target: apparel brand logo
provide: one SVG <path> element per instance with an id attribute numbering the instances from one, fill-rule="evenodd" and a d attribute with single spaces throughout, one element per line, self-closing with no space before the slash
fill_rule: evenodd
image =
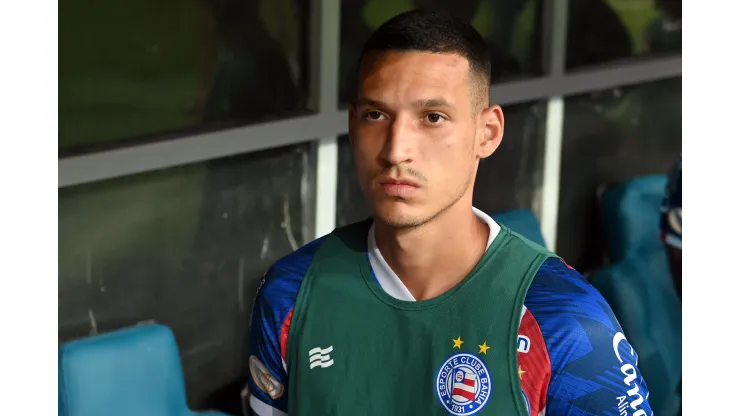
<path id="1" fill-rule="evenodd" d="M 319 347 L 314 348 L 309 351 L 309 355 L 310 369 L 314 369 L 316 367 L 327 368 L 333 365 L 334 361 L 329 354 L 333 351 L 333 346 L 329 346 L 328 348 L 323 349 Z"/>

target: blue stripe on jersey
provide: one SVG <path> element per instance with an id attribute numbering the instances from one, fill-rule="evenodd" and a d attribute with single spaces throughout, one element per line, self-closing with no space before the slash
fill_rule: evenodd
<path id="1" fill-rule="evenodd" d="M 648 416 L 652 413 L 647 400 L 647 388 L 637 368 L 637 355 L 625 339 L 617 338 L 619 358 L 614 350 L 614 340 L 622 330 L 607 303 L 597 290 L 577 272 L 567 266 L 559 259 L 551 258 L 544 263 L 536 275 L 526 296 L 525 304 L 537 321 L 541 329 L 551 361 L 552 373 L 547 395 L 546 413 L 552 415 L 617 415 L 630 404 L 635 404 L 636 409 L 628 409 L 628 415 L 643 409 Z"/>
<path id="2" fill-rule="evenodd" d="M 282 411 L 287 413 L 287 387 L 288 377 L 282 363 L 280 340 L 281 328 L 288 314 L 294 306 L 301 283 L 323 238 L 310 243 L 277 261 L 267 272 L 255 298 L 250 326 L 250 353 L 262 362 L 270 372 L 285 388 L 286 393 L 274 401 L 267 393 L 257 388 L 250 370 L 248 377 L 249 392 L 263 402 Z"/>

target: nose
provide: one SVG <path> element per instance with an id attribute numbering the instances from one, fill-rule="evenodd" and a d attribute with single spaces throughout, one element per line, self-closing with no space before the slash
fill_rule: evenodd
<path id="1" fill-rule="evenodd" d="M 382 161 L 389 166 L 395 166 L 411 162 L 413 158 L 414 148 L 416 140 L 417 130 L 413 120 L 398 115 L 389 125 L 384 146 L 380 154 Z"/>

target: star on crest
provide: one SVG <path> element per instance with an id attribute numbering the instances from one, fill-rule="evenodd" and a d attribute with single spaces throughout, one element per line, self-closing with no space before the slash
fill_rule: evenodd
<path id="1" fill-rule="evenodd" d="M 465 341 L 462 341 L 460 336 L 457 337 L 459 338 L 453 340 L 454 343 L 453 348 L 456 348 L 461 349 L 461 347 L 464 342 Z"/>

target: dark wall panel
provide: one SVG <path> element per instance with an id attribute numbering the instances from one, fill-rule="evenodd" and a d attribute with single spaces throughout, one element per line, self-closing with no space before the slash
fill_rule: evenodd
<path id="1" fill-rule="evenodd" d="M 584 271 L 600 265 L 603 255 L 603 240 L 597 208 L 596 196 L 599 186 L 622 182 L 640 175 L 666 173 L 679 157 L 681 150 L 681 79 L 672 79 L 637 86 L 566 98 L 562 155 L 557 248 L 558 253 L 574 266 Z"/>
<path id="2" fill-rule="evenodd" d="M 304 206 L 313 203 L 309 200 L 313 158 L 312 146 L 306 144 L 66 189 L 59 190 L 59 342 L 111 330 L 146 320 L 155 320 L 173 329 L 181 352 L 190 402 L 196 409 L 214 405 L 214 395 L 219 389 L 244 377 L 247 354 L 248 320 L 257 284 L 271 263 L 306 242 L 310 224 L 305 221 Z M 238 401 L 238 389 L 232 399 Z"/>

